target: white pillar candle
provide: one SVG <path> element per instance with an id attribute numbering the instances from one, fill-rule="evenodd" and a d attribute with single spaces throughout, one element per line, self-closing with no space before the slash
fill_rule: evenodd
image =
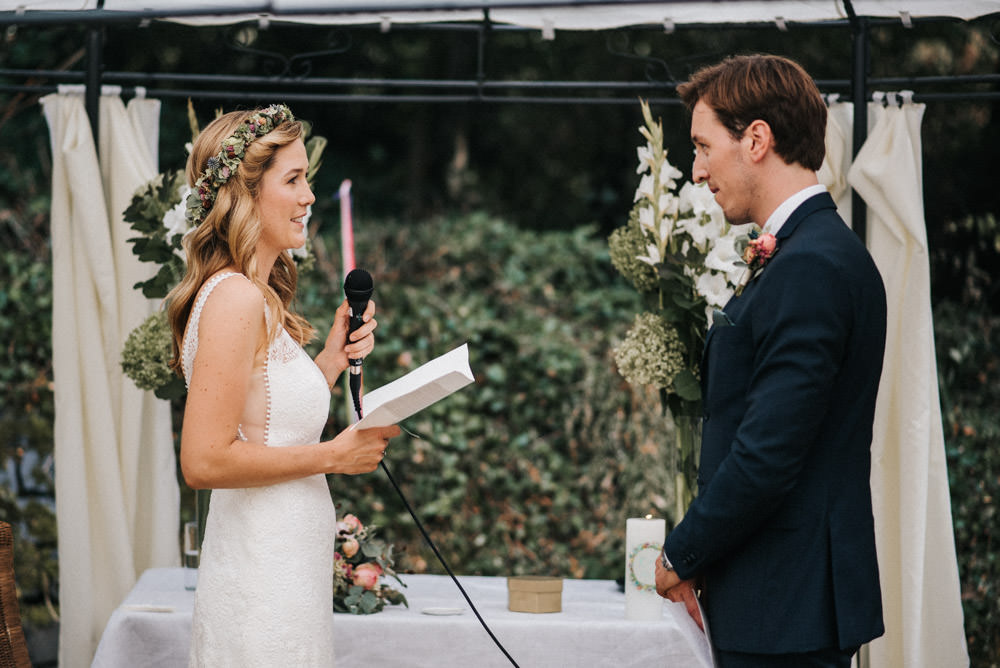
<path id="1" fill-rule="evenodd" d="M 631 620 L 655 620 L 661 618 L 663 600 L 655 590 L 655 564 L 659 556 L 665 537 L 665 520 L 653 518 L 647 514 L 646 518 L 628 518 L 626 528 L 625 583 L 625 618 Z"/>

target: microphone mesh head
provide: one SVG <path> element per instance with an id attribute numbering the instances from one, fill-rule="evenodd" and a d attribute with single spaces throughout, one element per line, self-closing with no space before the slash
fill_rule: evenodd
<path id="1" fill-rule="evenodd" d="M 373 280 L 371 275 L 365 269 L 354 269 L 346 276 L 344 284 L 345 295 L 349 301 L 369 301 L 373 292 Z"/>

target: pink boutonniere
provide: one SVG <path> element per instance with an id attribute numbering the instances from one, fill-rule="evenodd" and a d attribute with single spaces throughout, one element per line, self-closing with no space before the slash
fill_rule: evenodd
<path id="1" fill-rule="evenodd" d="M 778 249 L 776 237 L 771 233 L 763 234 L 756 230 L 752 230 L 749 234 L 749 240 L 743 251 L 742 259 L 746 267 L 735 292 L 738 296 L 747 284 L 762 271 L 767 262 L 775 255 Z"/>

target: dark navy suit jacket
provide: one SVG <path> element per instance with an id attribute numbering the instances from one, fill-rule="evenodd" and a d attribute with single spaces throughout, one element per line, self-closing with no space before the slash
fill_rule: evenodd
<path id="1" fill-rule="evenodd" d="M 701 368 L 704 412 L 698 495 L 680 524 L 668 534 L 664 550 L 681 578 L 703 577 L 703 600 L 713 643 L 722 650 L 761 653 L 789 653 L 860 645 L 884 633 L 870 488 L 870 450 L 874 409 L 884 351 L 886 316 L 885 292 L 881 278 L 864 245 L 839 217 L 829 194 L 819 194 L 805 201 L 779 230 L 777 252 L 739 296 L 732 298 L 724 309 L 733 325 L 713 325 L 708 334 Z"/>

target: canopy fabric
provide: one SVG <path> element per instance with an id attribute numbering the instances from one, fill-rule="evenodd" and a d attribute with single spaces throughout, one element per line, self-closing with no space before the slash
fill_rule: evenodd
<path id="1" fill-rule="evenodd" d="M 852 199 L 853 193 L 848 182 L 848 174 L 853 158 L 852 152 L 853 138 L 852 134 L 854 110 L 853 103 L 836 101 L 836 96 L 828 96 L 828 106 L 827 125 L 825 138 L 826 152 L 822 166 L 817 175 L 821 183 L 826 186 L 837 206 L 838 212 L 848 226 L 852 226 Z"/>
<path id="2" fill-rule="evenodd" d="M 489 19 L 494 22 L 544 30 L 600 30 L 636 25 L 678 25 L 689 24 L 819 22 L 847 19 L 842 0 L 677 0 L 659 3 L 616 3 L 554 7 L 489 8 Z M 469 0 L 368 0 L 273 0 L 259 3 L 260 12 L 245 0 L 218 0 L 208 3 L 201 0 L 149 0 L 138 5 L 132 0 L 105 0 L 104 10 L 136 12 L 140 9 L 161 12 L 181 12 L 206 8 L 230 11 L 249 7 L 248 13 L 178 18 L 180 22 L 203 25 L 232 23 L 269 17 L 276 20 L 323 24 L 375 24 L 388 27 L 394 24 L 484 20 L 483 3 Z M 907 19 L 945 16 L 968 20 L 1000 11 L 1000 0 L 954 0 L 944 3 L 939 0 L 852 0 L 857 16 Z M 99 0 L 0 0 L 0 11 L 31 10 L 60 11 L 97 9 Z M 449 6 L 455 9 L 420 11 L 428 5 L 436 7 Z M 366 11 L 345 13 L 363 6 Z"/>
<path id="3" fill-rule="evenodd" d="M 848 173 L 848 180 L 868 205 L 868 245 L 885 283 L 888 304 L 886 350 L 873 430 L 871 481 L 886 633 L 869 646 L 869 665 L 917 668 L 959 668 L 969 665 L 964 629 L 938 388 L 930 294 L 929 256 L 923 205 L 920 127 L 925 105 L 904 101 L 902 105 L 871 103 L 868 111 L 875 124 Z"/>
<path id="4" fill-rule="evenodd" d="M 169 404 L 139 390 L 122 372 L 119 361 L 125 336 L 151 312 L 154 305 L 131 286 L 152 274 L 142 267 L 123 240 L 130 235 L 120 215 L 137 187 L 157 174 L 141 119 L 154 119 L 154 132 L 158 132 L 158 102 L 134 99 L 127 110 L 118 96 L 102 96 L 100 107 L 101 158 L 99 162 L 89 120 L 80 94 L 51 94 L 41 100 L 50 131 L 53 159 L 51 220 L 53 277 L 53 367 L 55 408 L 54 445 L 61 612 L 59 651 L 61 668 L 88 667 L 109 616 L 146 568 L 178 564 L 179 499 Z"/>

